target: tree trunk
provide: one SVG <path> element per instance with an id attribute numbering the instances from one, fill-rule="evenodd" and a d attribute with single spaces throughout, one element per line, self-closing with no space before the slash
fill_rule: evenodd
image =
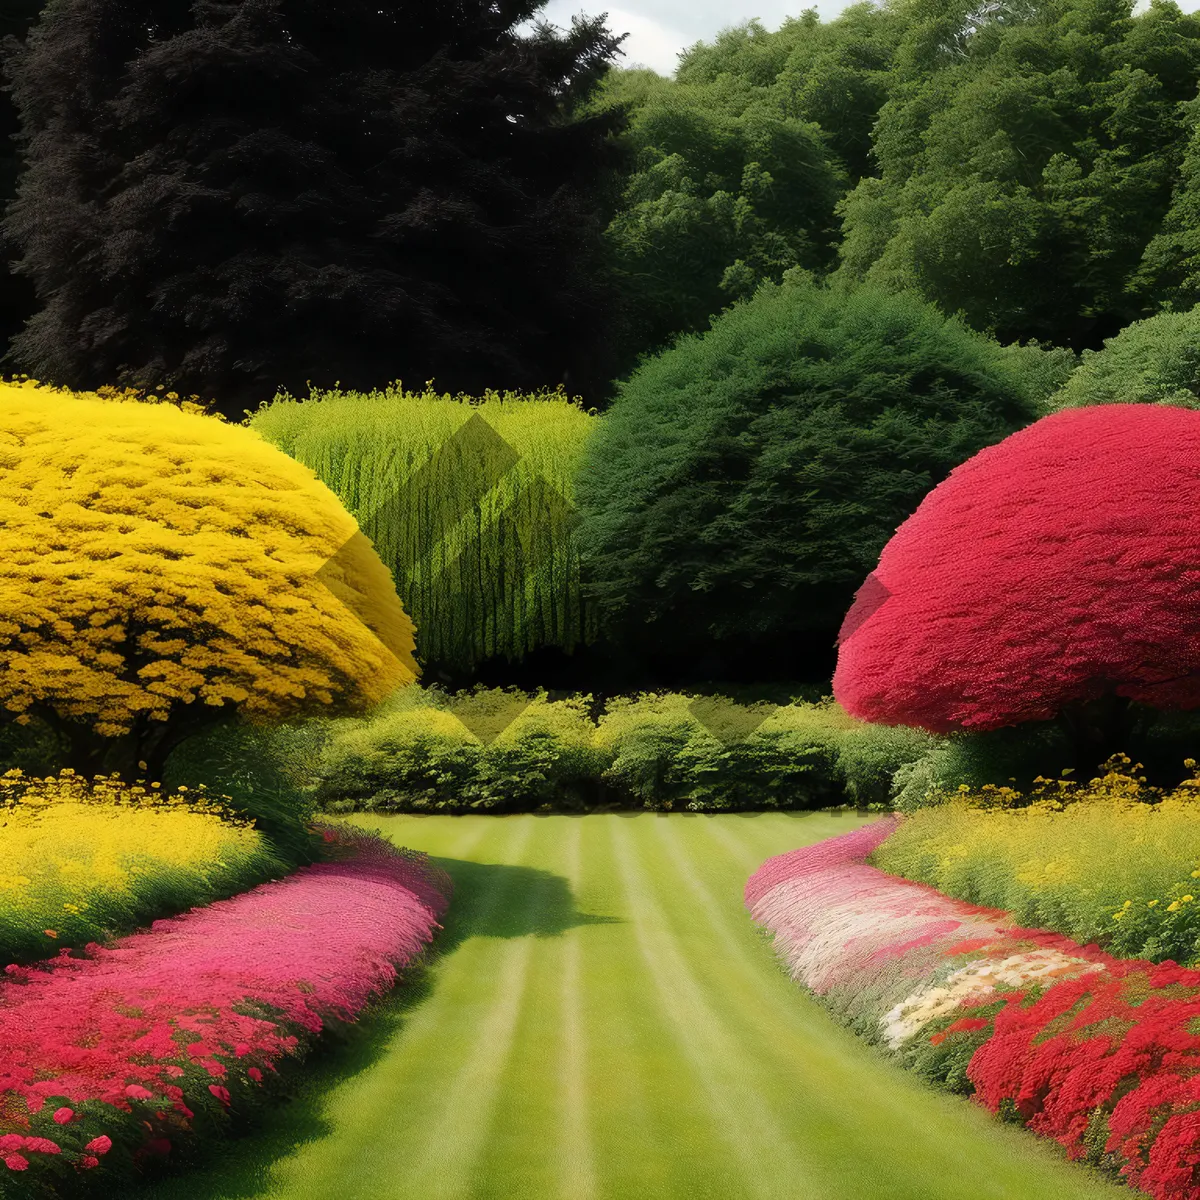
<path id="1" fill-rule="evenodd" d="M 199 706 L 194 714 L 185 708 L 169 722 L 152 721 L 139 716 L 128 733 L 113 737 L 99 736 L 90 725 L 65 719 L 49 706 L 37 706 L 30 712 L 43 720 L 55 733 L 64 747 L 64 764 L 86 778 L 116 773 L 124 783 L 139 781 L 160 782 L 167 757 L 179 743 L 211 726 L 229 718 L 229 711 L 223 708 Z"/>
<path id="2" fill-rule="evenodd" d="M 1100 773 L 1100 767 L 1112 755 L 1125 752 L 1138 715 L 1132 708 L 1129 698 L 1107 694 L 1095 700 L 1073 702 L 1062 709 L 1058 717 L 1072 742 L 1073 754 L 1074 780 L 1085 784 Z"/>

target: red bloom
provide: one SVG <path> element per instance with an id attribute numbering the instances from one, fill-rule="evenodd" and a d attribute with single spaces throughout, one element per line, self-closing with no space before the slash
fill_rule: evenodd
<path id="1" fill-rule="evenodd" d="M 92 1140 L 84 1147 L 85 1151 L 91 1152 L 98 1155 L 104 1155 L 111 1149 L 112 1143 L 111 1139 L 106 1135 L 100 1135 Z"/>

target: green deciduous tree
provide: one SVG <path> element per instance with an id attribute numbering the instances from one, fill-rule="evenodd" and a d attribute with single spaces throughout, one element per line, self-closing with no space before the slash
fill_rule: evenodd
<path id="1" fill-rule="evenodd" d="M 583 518 L 577 534 L 587 595 L 599 606 L 603 627 L 613 641 L 663 664 L 664 674 L 730 677 L 739 672 L 768 676 L 832 668 L 834 639 L 849 601 L 897 526 L 953 467 L 1035 417 L 1033 389 L 1009 353 L 912 295 L 893 296 L 876 288 L 832 289 L 792 271 L 781 285 L 765 284 L 752 300 L 729 309 L 704 335 L 686 335 L 627 379 L 586 447 L 575 494 Z"/>
<path id="2" fill-rule="evenodd" d="M 1167 0 L 1154 0 L 1148 14 L 1131 19 L 1129 0 L 1050 0 L 1036 5 L 979 7 L 970 0 L 906 0 L 897 10 L 910 22 L 897 52 L 892 91 L 873 132 L 880 177 L 863 179 L 840 206 L 844 233 L 838 276 L 898 289 L 911 288 L 1005 342 L 1035 337 L 1046 342 L 1090 349 L 1154 307 L 1138 274 L 1143 256 L 1167 213 L 1188 134 L 1187 107 L 1200 80 L 1200 20 Z"/>
<path id="3" fill-rule="evenodd" d="M 622 342 L 622 363 L 630 367 L 637 355 L 664 346 L 675 334 L 705 329 L 711 316 L 795 265 L 821 271 L 834 265 L 834 206 L 848 184 L 820 129 L 813 123 L 784 115 L 764 88 L 726 73 L 711 82 L 680 84 L 642 70 L 611 73 L 594 100 L 596 112 L 619 110 L 630 114 L 625 140 L 634 166 L 606 235 L 622 297 L 626 327 Z"/>

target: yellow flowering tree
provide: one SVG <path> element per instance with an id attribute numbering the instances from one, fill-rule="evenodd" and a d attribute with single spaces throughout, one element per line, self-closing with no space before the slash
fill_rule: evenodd
<path id="1" fill-rule="evenodd" d="M 203 414 L 194 405 L 151 404 L 124 396 L 79 395 L 26 382 L 0 383 L 0 524 L 4 538 L 0 567 L 0 704 L 19 723 L 42 719 L 64 740 L 71 766 L 80 771 L 156 775 L 173 745 L 205 726 L 237 714 L 255 721 L 283 719 L 334 706 L 345 712 L 362 710 L 416 677 L 412 625 L 401 606 L 387 569 L 336 497 L 308 470 L 250 430 Z"/>

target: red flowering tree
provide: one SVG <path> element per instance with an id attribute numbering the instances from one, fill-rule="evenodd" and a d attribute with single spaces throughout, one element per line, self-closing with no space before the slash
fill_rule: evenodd
<path id="1" fill-rule="evenodd" d="M 1139 711 L 1200 707 L 1200 412 L 1172 407 L 1120 403 L 1065 411 L 1046 417 L 973 456 L 936 487 L 891 538 L 842 623 L 833 691 L 851 714 L 875 723 L 913 725 L 935 732 L 981 730 L 1058 717 L 1074 738 L 1077 771 L 1089 770 L 1120 748 Z"/>

